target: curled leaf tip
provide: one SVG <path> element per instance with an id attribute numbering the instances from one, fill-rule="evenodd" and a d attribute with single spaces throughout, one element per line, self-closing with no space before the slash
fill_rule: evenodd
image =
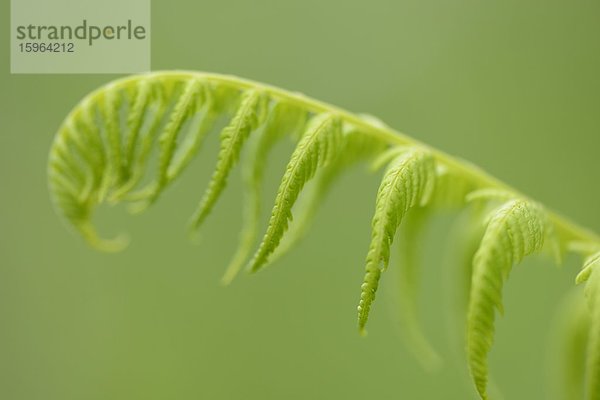
<path id="1" fill-rule="evenodd" d="M 97 233 L 96 229 L 89 223 L 84 223 L 79 226 L 78 229 L 86 242 L 93 248 L 106 253 L 113 253 L 120 252 L 127 248 L 130 242 L 130 238 L 129 235 L 122 233 L 112 239 L 101 238 Z"/>

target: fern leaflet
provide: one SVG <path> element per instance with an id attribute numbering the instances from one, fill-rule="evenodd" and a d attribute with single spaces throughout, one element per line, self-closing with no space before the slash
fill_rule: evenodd
<path id="1" fill-rule="evenodd" d="M 415 205 L 425 206 L 434 188 L 435 170 L 435 164 L 431 155 L 419 149 L 409 149 L 394 159 L 385 174 L 378 192 L 372 226 L 372 238 L 367 257 L 366 273 L 361 288 L 361 296 L 358 308 L 359 329 L 363 332 L 370 312 L 371 305 L 374 300 L 381 274 L 388 266 L 390 254 L 390 247 L 397 229 L 405 215 Z"/>

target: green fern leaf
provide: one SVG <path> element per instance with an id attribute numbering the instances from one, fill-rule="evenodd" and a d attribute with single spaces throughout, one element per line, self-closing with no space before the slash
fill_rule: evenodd
<path id="1" fill-rule="evenodd" d="M 372 303 L 375 297 L 381 272 L 388 267 L 390 252 L 390 247 L 397 229 L 408 210 L 417 205 L 426 205 L 434 188 L 435 176 L 435 165 L 433 157 L 427 152 L 415 148 L 406 151 L 392 161 L 383 178 L 377 196 L 375 211 L 372 223 L 372 237 L 367 258 L 366 273 L 361 289 L 361 296 L 358 308 L 358 315 L 359 329 L 363 334 Z"/>
<path id="2" fill-rule="evenodd" d="M 408 214 L 405 222 L 401 225 L 398 249 L 397 298 L 400 321 L 402 326 L 402 336 L 407 348 L 427 371 L 435 371 L 441 364 L 441 358 L 426 337 L 420 323 L 417 305 L 419 273 L 419 251 L 424 226 L 434 212 L 463 207 L 467 200 L 467 195 L 475 189 L 473 183 L 450 171 L 443 166 L 437 165 L 435 186 L 427 207 L 420 207 Z M 460 300 L 454 299 L 451 312 L 447 312 L 449 329 L 453 333 L 458 331 L 455 327 L 460 325 L 460 331 L 464 323 L 462 319 L 463 305 L 462 294 L 470 287 L 466 284 L 470 280 L 471 272 L 470 264 L 480 239 L 472 240 L 477 230 L 474 225 L 475 217 L 467 218 L 462 217 L 457 223 L 456 234 L 448 235 L 453 239 L 461 239 L 461 254 L 454 254 L 454 259 L 459 258 L 454 264 L 458 264 L 457 271 L 448 272 L 447 284 L 454 286 L 446 290 L 455 294 Z M 453 337 L 453 343 L 456 348 L 463 348 L 463 338 Z M 464 262 L 468 258 L 468 263 Z"/>
<path id="3" fill-rule="evenodd" d="M 129 193 L 140 183 L 144 176 L 149 158 L 161 126 L 166 124 L 165 120 L 168 116 L 167 109 L 169 104 L 166 89 L 159 83 L 146 79 L 140 79 L 128 92 L 131 109 L 127 122 L 128 130 L 125 141 L 125 154 L 127 166 L 127 180 L 122 185 L 113 187 L 107 182 L 103 187 L 104 194 L 111 188 L 111 201 L 115 203 L 122 201 L 126 197 L 133 200 L 146 199 L 152 187 L 141 190 L 135 195 Z"/>
<path id="4" fill-rule="evenodd" d="M 306 113 L 300 109 L 278 101 L 273 106 L 263 128 L 258 131 L 254 141 L 249 145 L 248 154 L 243 170 L 244 196 L 243 226 L 240 235 L 239 244 L 230 262 L 222 279 L 222 283 L 229 284 L 236 276 L 251 254 L 259 233 L 259 221 L 261 210 L 261 198 L 260 194 L 268 156 L 273 146 L 286 135 L 294 136 L 294 132 L 299 130 L 305 125 Z"/>
<path id="5" fill-rule="evenodd" d="M 277 261 L 297 245 L 309 231 L 319 207 L 323 202 L 331 188 L 343 173 L 347 171 L 352 165 L 370 159 L 385 147 L 381 142 L 353 128 L 348 128 L 343 133 L 343 137 L 339 152 L 332 161 L 318 172 L 311 187 L 306 189 L 298 202 L 295 217 L 277 249 L 270 258 L 269 264 Z"/>
<path id="6" fill-rule="evenodd" d="M 291 210 L 303 187 L 315 174 L 318 168 L 325 166 L 334 158 L 342 137 L 341 125 L 338 117 L 332 114 L 322 114 L 313 118 L 290 159 L 278 190 L 268 227 L 263 239 L 250 264 L 250 270 L 256 271 L 266 264 L 270 255 L 275 251 L 288 226 L 292 216 Z"/>
<path id="7" fill-rule="evenodd" d="M 245 190 L 248 197 L 241 243 L 223 280 L 230 281 L 248 257 L 256 239 L 260 212 L 260 188 L 268 154 L 274 142 L 287 135 L 297 142 L 280 183 L 265 235 L 250 263 L 250 269 L 256 271 L 294 246 L 304 235 L 325 195 L 337 177 L 356 162 L 376 158 L 376 166 L 389 164 L 378 193 L 365 275 L 359 306 L 359 326 L 363 331 L 376 292 L 381 272 L 388 266 L 390 246 L 399 226 L 411 208 L 426 206 L 427 212 L 445 209 L 459 210 L 467 207 L 485 210 L 494 202 L 505 202 L 485 221 L 479 216 L 475 224 L 487 226 L 472 265 L 470 291 L 467 320 L 467 349 L 469 365 L 477 390 L 484 399 L 487 395 L 487 357 L 493 341 L 495 309 L 501 310 L 501 292 L 512 266 L 527 255 L 544 247 L 553 250 L 559 262 L 565 251 L 587 256 L 592 254 L 576 281 L 586 283 L 591 325 L 587 355 L 587 398 L 599 400 L 600 362 L 600 306 L 597 268 L 600 237 L 555 213 L 549 212 L 522 194 L 473 165 L 432 148 L 392 129 L 375 118 L 353 114 L 331 105 L 271 86 L 226 75 L 175 71 L 144 74 L 115 81 L 89 94 L 69 114 L 59 129 L 50 151 L 48 167 L 49 186 L 56 209 L 91 246 L 108 251 L 120 250 L 126 243 L 122 235 L 110 241 L 100 238 L 92 223 L 94 210 L 99 204 L 126 202 L 141 210 L 155 201 L 168 185 L 180 176 L 198 152 L 205 138 L 218 118 L 233 115 L 228 126 L 221 132 L 218 160 L 212 177 L 192 220 L 193 227 L 199 225 L 213 209 L 248 139 L 252 143 L 247 163 L 243 171 Z M 405 311 L 408 330 L 427 348 L 418 326 L 414 307 L 416 264 L 413 242 L 418 238 L 416 229 L 406 225 L 402 270 L 404 282 L 399 294 L 408 307 Z M 149 168 L 155 155 L 158 160 L 157 169 Z M 298 220 L 290 225 L 293 211 Z M 306 115 L 311 117 L 305 128 Z"/>
<path id="8" fill-rule="evenodd" d="M 202 199 L 190 222 L 190 226 L 192 230 L 198 228 L 212 209 L 226 185 L 228 176 L 230 172 L 237 162 L 243 145 L 245 141 L 253 130 L 257 129 L 264 122 L 264 116 L 261 116 L 266 107 L 265 101 L 266 99 L 262 94 L 257 91 L 252 90 L 244 94 L 237 112 L 231 121 L 229 125 L 225 127 L 221 133 L 220 138 L 221 145 L 215 170 Z"/>
<path id="9" fill-rule="evenodd" d="M 192 79 L 186 85 L 181 95 L 173 109 L 164 130 L 158 139 L 160 151 L 159 155 L 157 177 L 150 194 L 148 198 L 148 203 L 155 201 L 159 194 L 169 182 L 169 169 L 172 168 L 172 162 L 175 152 L 178 137 L 184 124 L 198 109 L 196 101 L 200 96 L 202 92 L 202 82 L 198 80 Z"/>
<path id="10" fill-rule="evenodd" d="M 120 117 L 119 112 L 122 105 L 122 99 L 117 90 L 110 90 L 105 93 L 104 102 L 100 102 L 100 111 L 102 114 L 102 119 L 106 122 L 104 127 L 107 144 L 106 148 L 108 154 L 109 168 L 107 172 L 107 181 L 111 184 L 119 184 L 123 177 L 123 167 L 122 150 L 120 132 Z"/>
<path id="11" fill-rule="evenodd" d="M 190 131 L 173 156 L 172 162 L 167 171 L 167 180 L 170 182 L 176 179 L 189 164 L 198 152 L 206 136 L 214 124 L 217 116 L 212 107 L 212 102 L 208 98 L 199 108 L 197 112 L 196 117 L 190 128 Z"/>
<path id="12" fill-rule="evenodd" d="M 502 297 L 502 287 L 513 265 L 519 262 L 526 256 L 542 248 L 547 234 L 548 224 L 543 209 L 536 204 L 523 200 L 510 200 L 492 213 L 479 248 L 473 260 L 473 273 L 467 323 L 467 350 L 470 370 L 478 392 L 484 400 L 488 397 L 486 392 L 488 375 L 487 356 L 493 343 L 494 331 L 495 308 L 503 314 Z"/>

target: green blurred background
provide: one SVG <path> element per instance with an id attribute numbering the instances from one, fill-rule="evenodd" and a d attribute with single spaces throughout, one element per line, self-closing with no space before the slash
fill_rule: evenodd
<path id="1" fill-rule="evenodd" d="M 130 217 L 122 210 L 102 210 L 100 225 L 106 234 L 129 231 L 134 241 L 122 254 L 108 255 L 95 252 L 66 230 L 52 209 L 46 186 L 46 157 L 55 131 L 72 106 L 83 96 L 115 75 L 9 75 L 9 10 L 7 0 L 0 7 L 3 20 L 0 81 L 0 394 L 1 400 L 146 399 L 475 399 L 473 388 L 449 341 L 447 283 L 448 221 L 435 222 L 424 247 L 427 261 L 421 299 L 426 330 L 444 357 L 442 370 L 429 375 L 401 345 L 393 307 L 385 298 L 394 288 L 387 276 L 371 318 L 367 339 L 357 335 L 355 313 L 378 178 L 358 168 L 345 176 L 323 206 L 311 235 L 281 263 L 255 276 L 244 276 L 226 289 L 218 281 L 235 245 L 241 216 L 239 178 L 232 181 L 217 210 L 208 221 L 199 247 L 187 241 L 184 226 L 203 190 L 214 160 L 217 143 L 214 136 L 183 179 L 143 216 Z M 390 125 L 450 153 L 464 157 L 554 209 L 595 230 L 600 230 L 598 150 L 600 146 L 600 1 L 526 1 L 276 1 L 171 1 L 152 2 L 152 69 L 188 69 L 230 73 L 296 90 L 354 111 L 375 114 Z M 552 399 L 553 386 L 547 386 L 548 361 L 557 350 L 546 340 L 561 301 L 573 285 L 578 263 L 570 257 L 561 270 L 541 256 L 516 268 L 505 290 L 507 315 L 500 320 L 490 366 L 505 399 Z M 273 194 L 289 149 L 281 146 L 269 172 L 268 193 Z"/>

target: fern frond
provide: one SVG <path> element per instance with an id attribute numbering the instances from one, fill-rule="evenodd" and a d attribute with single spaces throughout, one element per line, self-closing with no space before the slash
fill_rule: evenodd
<path id="1" fill-rule="evenodd" d="M 378 190 L 374 216 L 372 222 L 372 229 L 371 242 L 368 253 L 365 277 L 361 289 L 361 295 L 358 310 L 359 328 L 363 334 L 373 300 L 374 301 L 381 273 L 388 267 L 390 253 L 390 247 L 397 229 L 407 212 L 416 205 L 425 206 L 434 188 L 435 180 L 435 163 L 431 153 L 415 148 L 407 150 L 391 161 Z"/>
<path id="2" fill-rule="evenodd" d="M 193 79 L 187 82 L 178 100 L 175 104 L 164 129 L 159 138 L 159 151 L 157 176 L 150 193 L 148 197 L 149 202 L 153 202 L 163 189 L 170 181 L 168 172 L 171 167 L 172 162 L 175 152 L 178 137 L 185 122 L 198 110 L 197 101 L 202 91 L 202 83 L 198 80 Z"/>
<path id="3" fill-rule="evenodd" d="M 102 250 L 115 251 L 127 245 L 124 236 L 107 241 L 98 235 L 92 222 L 94 211 L 100 204 L 126 202 L 139 211 L 155 202 L 169 185 L 181 176 L 196 155 L 217 120 L 228 118 L 230 123 L 221 131 L 218 161 L 190 225 L 195 228 L 209 215 L 220 196 L 247 142 L 251 143 L 243 171 L 244 192 L 247 196 L 240 245 L 224 277 L 225 282 L 230 281 L 249 257 L 257 239 L 261 202 L 260 190 L 268 153 L 277 140 L 289 135 L 297 143 L 280 183 L 266 231 L 248 267 L 254 272 L 293 247 L 304 235 L 325 195 L 337 177 L 357 162 L 376 159 L 375 165 L 388 165 L 378 192 L 358 316 L 360 330 L 364 330 L 381 275 L 389 263 L 391 243 L 403 219 L 417 207 L 432 211 L 440 209 L 457 209 L 504 202 L 488 219 L 479 221 L 486 229 L 473 262 L 469 301 L 467 347 L 469 364 L 478 392 L 485 399 L 487 380 L 487 357 L 493 340 L 495 309 L 501 310 L 502 287 L 513 265 L 534 251 L 550 247 L 559 256 L 568 251 L 590 258 L 578 278 L 578 282 L 585 282 L 591 321 L 587 369 L 587 397 L 600 400 L 600 277 L 596 271 L 600 252 L 600 236 L 554 213 L 469 163 L 451 156 L 396 131 L 373 117 L 355 114 L 293 92 L 231 76 L 193 72 L 172 71 L 138 75 L 112 82 L 86 96 L 69 114 L 58 130 L 49 155 L 48 170 L 49 187 L 56 209 L 89 244 Z M 403 298 L 406 304 L 413 302 L 414 248 L 405 250 Z M 409 328 L 419 333 L 415 318 L 408 316 Z M 405 237 L 404 248 L 416 237 Z M 293 211 L 298 219 L 290 226 Z M 150 167 L 154 158 L 158 160 L 156 168 Z M 408 227 L 408 236 L 417 232 Z M 304 189 L 310 180 L 313 187 Z"/>
<path id="4" fill-rule="evenodd" d="M 111 201 L 115 203 L 124 200 L 125 196 L 129 199 L 145 199 L 152 188 L 150 184 L 144 191 L 140 190 L 136 196 L 131 196 L 130 191 L 136 187 L 144 177 L 148 163 L 160 130 L 166 123 L 168 116 L 167 110 L 169 106 L 166 96 L 165 88 L 149 80 L 141 79 L 134 87 L 129 90 L 132 107 L 128 120 L 128 131 L 125 135 L 126 139 L 127 174 L 128 178 L 124 184 L 111 186 L 107 180 L 102 188 L 99 202 L 102 203 L 104 194 L 111 190 Z M 150 92 L 147 99 L 141 99 L 145 90 Z M 206 101 L 206 113 L 210 107 L 210 103 Z M 92 97 L 88 101 L 93 102 Z M 208 130 L 209 126 L 204 128 Z"/>
<path id="5" fill-rule="evenodd" d="M 487 398 L 487 389 L 488 371 L 487 356 L 493 343 L 494 331 L 495 309 L 503 314 L 502 297 L 502 289 L 513 265 L 520 262 L 524 257 L 542 248 L 548 231 L 548 223 L 543 209 L 537 204 L 524 200 L 515 199 L 505 203 L 491 214 L 481 243 L 473 261 L 473 273 L 467 323 L 467 347 L 469 366 L 477 389 L 483 400 Z"/>
<path id="6" fill-rule="evenodd" d="M 260 194 L 268 156 L 273 146 L 286 135 L 295 136 L 295 132 L 301 129 L 306 122 L 306 113 L 297 107 L 293 107 L 284 103 L 278 102 L 273 105 L 265 124 L 248 148 L 248 155 L 243 169 L 244 197 L 243 224 L 240 234 L 239 244 L 228 266 L 222 279 L 223 284 L 229 284 L 235 277 L 250 256 L 259 233 L 259 222 L 261 210 L 261 198 Z"/>
<path id="7" fill-rule="evenodd" d="M 339 154 L 326 166 L 316 173 L 313 185 L 304 192 L 297 205 L 294 219 L 291 223 L 289 229 L 283 237 L 277 249 L 270 258 L 269 263 L 274 263 L 282 257 L 299 243 L 309 230 L 318 210 L 331 188 L 340 177 L 344 173 L 353 165 L 370 159 L 385 147 L 382 143 L 354 129 L 346 129 L 343 133 L 343 139 L 339 149 Z"/>
<path id="8" fill-rule="evenodd" d="M 258 128 L 264 121 L 264 114 L 267 106 L 265 103 L 266 98 L 258 91 L 252 90 L 245 93 L 241 100 L 241 103 L 235 115 L 228 126 L 223 129 L 220 136 L 221 145 L 216 166 L 212 177 L 202 200 L 192 218 L 190 224 L 191 229 L 197 229 L 211 211 L 219 196 L 225 187 L 229 173 L 237 162 L 243 145 L 245 141 L 252 131 Z"/>
<path id="9" fill-rule="evenodd" d="M 318 168 L 323 167 L 330 163 L 336 155 L 342 139 L 341 123 L 334 114 L 320 114 L 312 119 L 292 155 L 282 179 L 275 201 L 268 227 L 263 239 L 250 264 L 250 270 L 257 271 L 267 263 L 267 259 L 276 249 L 292 218 L 291 210 L 303 187 L 315 174 Z"/>

